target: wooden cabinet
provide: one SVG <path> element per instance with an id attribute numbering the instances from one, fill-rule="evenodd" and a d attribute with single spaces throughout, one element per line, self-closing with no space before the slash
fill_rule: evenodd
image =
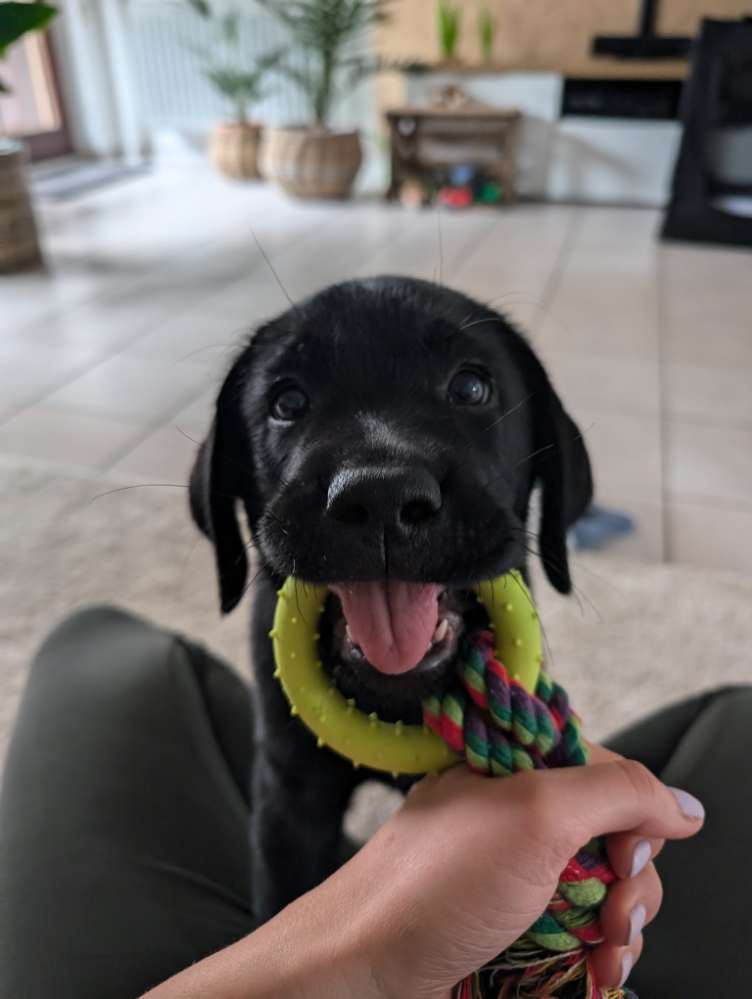
<path id="1" fill-rule="evenodd" d="M 391 161 L 391 181 L 388 194 L 392 197 L 396 196 L 403 181 L 411 179 L 428 179 L 434 172 L 460 165 L 471 165 L 479 169 L 486 177 L 499 183 L 503 201 L 510 203 L 516 198 L 516 146 L 520 115 L 518 111 L 492 108 L 446 110 L 439 108 L 408 106 L 387 112 L 390 137 Z"/>

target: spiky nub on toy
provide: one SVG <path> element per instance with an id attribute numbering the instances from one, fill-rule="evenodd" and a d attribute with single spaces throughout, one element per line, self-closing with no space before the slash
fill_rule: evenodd
<path id="1" fill-rule="evenodd" d="M 586 752 L 576 715 L 571 711 L 566 693 L 543 669 L 539 620 L 527 588 L 518 572 L 479 584 L 474 591 L 487 612 L 490 625 L 467 634 L 461 644 L 453 682 L 441 696 L 431 696 L 423 702 L 423 725 L 388 722 L 359 710 L 355 700 L 344 698 L 325 671 L 319 656 L 319 622 L 328 592 L 325 587 L 306 586 L 289 577 L 279 593 L 272 633 L 277 675 L 287 696 L 292 714 L 301 718 L 317 738 L 319 746 L 328 746 L 354 763 L 398 775 L 443 770 L 463 758 L 473 771 L 500 778 L 518 771 L 585 764 Z M 626 999 L 633 994 L 624 990 L 600 988 L 591 973 L 590 949 L 602 940 L 598 914 L 614 876 L 600 841 L 594 840 L 571 859 L 561 874 L 556 893 L 540 918 L 494 961 L 457 986 L 456 999 L 548 999 Z"/>

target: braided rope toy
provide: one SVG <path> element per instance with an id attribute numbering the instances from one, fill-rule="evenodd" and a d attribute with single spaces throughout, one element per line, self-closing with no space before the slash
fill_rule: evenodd
<path id="1" fill-rule="evenodd" d="M 502 778 L 518 771 L 585 764 L 586 754 L 578 720 L 569 705 L 566 692 L 543 670 L 539 619 L 521 575 L 514 570 L 501 578 L 476 585 L 475 593 L 489 615 L 489 628 L 467 635 L 461 644 L 456 683 L 440 698 L 431 696 L 423 703 L 423 724 L 390 723 L 358 709 L 354 699 L 345 699 L 327 675 L 318 656 L 318 625 L 328 592 L 326 587 L 304 585 L 289 577 L 279 592 L 272 631 L 276 673 L 290 704 L 291 715 L 299 716 L 317 738 L 318 747 L 327 746 L 352 761 L 354 767 L 365 766 L 397 775 L 436 772 L 456 764 L 461 757 L 474 772 Z M 593 977 L 588 951 L 603 939 L 597 914 L 615 877 L 609 866 L 600 840 L 593 840 L 567 863 L 548 908 L 531 927 L 496 960 L 458 985 L 455 999 L 554 999 L 628 999 L 634 995 L 626 990 L 599 988 Z"/>

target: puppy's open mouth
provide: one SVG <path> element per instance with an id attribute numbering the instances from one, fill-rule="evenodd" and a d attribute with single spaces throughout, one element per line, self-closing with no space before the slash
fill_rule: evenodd
<path id="1" fill-rule="evenodd" d="M 445 588 L 440 585 L 392 581 L 332 585 L 321 624 L 322 659 L 325 667 L 339 689 L 346 697 L 352 697 L 363 711 L 374 711 L 387 720 L 419 721 L 421 716 L 421 703 L 424 698 L 445 688 L 455 668 L 462 637 L 468 631 L 488 624 L 485 611 L 472 591 Z"/>

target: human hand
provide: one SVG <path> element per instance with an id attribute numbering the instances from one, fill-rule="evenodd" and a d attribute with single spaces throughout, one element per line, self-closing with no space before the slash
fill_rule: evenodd
<path id="1" fill-rule="evenodd" d="M 661 884 L 651 860 L 666 840 L 693 836 L 702 826 L 702 805 L 684 792 L 671 791 L 640 765 L 595 747 L 592 766 L 522 773 L 506 780 L 487 780 L 459 766 L 437 777 L 427 777 L 414 787 L 403 806 L 352 860 L 326 883 L 359 943 L 359 960 L 369 968 L 360 996 L 446 997 L 453 985 L 488 962 L 520 936 L 546 908 L 567 860 L 594 836 L 608 834 L 608 855 L 617 877 L 601 912 L 605 941 L 593 950 L 593 967 L 599 984 L 614 987 L 624 979 L 642 950 L 642 927 L 653 919 L 661 903 Z"/>
<path id="2" fill-rule="evenodd" d="M 653 919 L 661 901 L 661 884 L 650 860 L 668 839 L 683 839 L 695 834 L 702 826 L 703 806 L 686 792 L 668 789 L 642 766 L 592 746 L 591 766 L 521 773 L 503 780 L 488 780 L 461 766 L 417 783 L 400 809 L 347 865 L 248 936 L 185 970 L 147 994 L 155 999 L 270 999 L 283 995 L 291 999 L 446 999 L 456 983 L 491 960 L 527 930 L 548 905 L 566 861 L 595 836 L 608 835 L 608 855 L 619 880 L 613 884 L 601 912 L 605 941 L 592 952 L 598 984 L 616 985 L 640 954 L 642 925 Z"/>

